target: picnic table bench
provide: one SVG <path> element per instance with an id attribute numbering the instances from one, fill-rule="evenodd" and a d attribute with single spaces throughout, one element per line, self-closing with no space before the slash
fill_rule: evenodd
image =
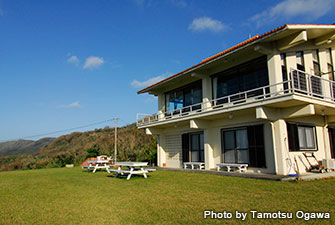
<path id="1" fill-rule="evenodd" d="M 143 168 L 147 166 L 148 162 L 118 162 L 114 164 L 116 165 L 114 166 L 120 166 L 116 169 L 107 169 L 107 171 L 108 173 L 115 172 L 115 177 L 117 177 L 120 175 L 128 174 L 127 179 L 128 180 L 130 179 L 133 174 L 141 174 L 145 177 L 143 178 L 147 178 L 146 172 L 147 174 L 149 171 L 149 169 Z M 150 169 L 151 172 L 156 170 L 154 169 Z M 129 169 L 122 169 L 122 167 L 125 167 Z"/>
<path id="2" fill-rule="evenodd" d="M 196 168 L 195 167 L 199 168 L 201 171 L 201 169 L 205 169 L 205 163 L 201 162 L 184 162 L 184 169 L 187 169 L 187 167 L 191 167 L 192 170 Z"/>
<path id="3" fill-rule="evenodd" d="M 230 163 L 220 163 L 218 164 L 217 165 L 217 171 L 220 171 L 221 168 L 225 168 L 225 167 L 227 168 L 227 172 L 233 172 L 234 170 L 232 169 L 237 168 L 239 169 L 239 173 L 247 171 L 248 164 L 244 164 Z"/>

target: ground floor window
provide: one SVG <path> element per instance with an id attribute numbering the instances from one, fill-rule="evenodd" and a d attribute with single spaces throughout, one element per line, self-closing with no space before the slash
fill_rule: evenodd
<path id="1" fill-rule="evenodd" d="M 328 127 L 328 128 L 330 143 L 331 157 L 334 158 L 335 158 L 335 127 Z"/>
<path id="2" fill-rule="evenodd" d="M 183 162 L 204 162 L 204 137 L 203 132 L 199 132 L 195 133 L 191 133 L 183 134 L 182 137 L 182 142 L 183 158 Z"/>
<path id="3" fill-rule="evenodd" d="M 263 125 L 255 125 L 241 128 L 227 129 L 222 130 L 223 152 L 223 158 L 225 163 L 246 163 L 253 167 L 266 167 L 265 160 L 264 138 L 263 131 Z"/>
<path id="4" fill-rule="evenodd" d="M 292 151 L 300 151 L 317 150 L 316 143 L 316 139 L 315 126 L 287 123 L 288 140 L 289 146 L 289 150 Z"/>

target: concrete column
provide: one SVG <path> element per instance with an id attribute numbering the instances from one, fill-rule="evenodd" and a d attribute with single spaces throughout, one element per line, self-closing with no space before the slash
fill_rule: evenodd
<path id="1" fill-rule="evenodd" d="M 158 138 L 157 151 L 158 162 L 158 166 L 163 167 L 163 163 L 166 163 L 165 148 L 166 140 L 166 136 L 164 134 L 160 134 Z"/>
<path id="2" fill-rule="evenodd" d="M 202 80 L 202 90 L 203 100 L 202 98 L 203 104 L 203 109 L 207 110 L 210 109 L 211 105 L 211 103 L 209 102 L 212 98 L 212 89 L 211 78 L 209 77 L 203 77 Z"/>
<path id="3" fill-rule="evenodd" d="M 165 95 L 164 93 L 159 95 L 158 96 L 158 118 L 159 120 L 164 119 L 165 105 Z"/>
<path id="4" fill-rule="evenodd" d="M 280 119 L 272 123 L 272 129 L 273 149 L 275 158 L 276 174 L 285 175 L 287 175 L 288 172 L 287 159 L 289 157 L 288 148 L 288 144 L 287 129 L 285 121 L 282 119 Z"/>
<path id="5" fill-rule="evenodd" d="M 210 143 L 210 131 L 207 129 L 205 129 L 204 132 L 204 153 L 205 165 L 205 169 L 208 170 L 215 167 L 214 165 L 213 150 L 213 149 Z"/>
<path id="6" fill-rule="evenodd" d="M 329 78 L 328 69 L 326 51 L 325 49 L 319 50 L 320 69 L 322 73 L 324 73 L 325 74 L 321 75 L 322 78 L 328 80 Z M 322 80 L 322 88 L 323 94 L 327 99 L 331 98 L 331 91 L 330 82 L 328 82 L 324 80 Z"/>
<path id="7" fill-rule="evenodd" d="M 305 50 L 303 54 L 304 58 L 305 72 L 311 75 L 314 75 L 313 58 L 312 51 L 310 50 L 306 51 Z M 310 93 L 312 90 L 310 90 L 310 86 L 308 85 L 307 84 L 307 89 Z M 308 83 L 310 82 L 309 80 Z M 306 79 L 308 79 L 307 77 Z"/>
<path id="8" fill-rule="evenodd" d="M 282 75 L 281 65 L 281 61 L 280 54 L 276 53 L 274 54 L 268 55 L 267 59 L 268 71 L 269 81 L 269 85 L 272 85 L 283 82 Z M 275 96 L 281 94 L 282 94 L 283 89 L 283 85 L 281 84 L 282 85 L 277 85 L 270 87 L 270 93 L 276 93 L 272 96 Z"/>

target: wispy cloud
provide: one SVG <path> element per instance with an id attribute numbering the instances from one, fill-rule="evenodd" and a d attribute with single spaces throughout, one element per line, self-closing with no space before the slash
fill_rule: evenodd
<path id="1" fill-rule="evenodd" d="M 83 69 L 93 69 L 98 68 L 104 63 L 104 59 L 101 57 L 91 56 L 87 58 L 83 67 Z"/>
<path id="2" fill-rule="evenodd" d="M 131 82 L 131 86 L 132 86 L 136 88 L 140 88 L 148 86 L 157 82 L 163 79 L 164 79 L 170 75 L 172 74 L 168 73 L 164 73 L 166 74 L 162 74 L 162 75 L 151 78 L 145 81 L 142 81 L 134 80 Z"/>
<path id="3" fill-rule="evenodd" d="M 78 65 L 80 61 L 78 57 L 73 55 L 74 56 L 70 56 L 67 61 L 69 63 L 75 64 Z"/>
<path id="4" fill-rule="evenodd" d="M 77 108 L 81 107 L 80 103 L 77 101 L 76 101 L 72 103 L 67 105 L 60 105 L 56 107 L 58 108 Z"/>
<path id="5" fill-rule="evenodd" d="M 304 21 L 310 22 L 319 18 L 325 15 L 330 12 L 335 10 L 335 1 L 333 0 L 284 0 L 276 5 L 260 13 L 255 15 L 249 19 L 251 22 L 256 23 L 257 27 L 276 21 L 284 21 L 292 18 L 303 17 Z"/>
<path id="6" fill-rule="evenodd" d="M 223 31 L 223 30 L 228 28 L 228 26 L 221 22 L 221 21 L 213 19 L 209 17 L 201 17 L 199 18 L 195 18 L 192 22 L 188 27 L 189 30 L 196 31 L 196 32 L 207 31 L 218 32 Z"/>
<path id="7" fill-rule="evenodd" d="M 183 8 L 187 7 L 187 5 L 186 1 L 182 0 L 170 0 L 171 3 L 176 6 Z"/>

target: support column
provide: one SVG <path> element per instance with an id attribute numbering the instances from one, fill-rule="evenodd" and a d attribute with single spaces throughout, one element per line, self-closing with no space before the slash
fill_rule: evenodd
<path id="1" fill-rule="evenodd" d="M 211 105 L 211 103 L 209 102 L 212 98 L 212 89 L 211 78 L 206 76 L 202 78 L 202 92 L 203 98 L 202 100 L 203 104 L 202 106 L 204 110 L 206 110 L 210 109 Z"/>
<path id="2" fill-rule="evenodd" d="M 164 119 L 165 105 L 165 94 L 162 94 L 158 95 L 158 120 Z"/>
<path id="3" fill-rule="evenodd" d="M 329 78 L 327 61 L 326 50 L 324 49 L 320 49 L 319 52 L 319 56 L 321 72 L 324 73 L 320 76 L 324 79 L 328 80 Z M 331 91 L 330 82 L 328 82 L 324 80 L 322 80 L 322 88 L 323 94 L 327 99 L 331 98 Z"/>
<path id="4" fill-rule="evenodd" d="M 276 174 L 283 175 L 287 175 L 288 173 L 287 158 L 289 157 L 288 148 L 288 141 L 286 124 L 284 120 L 283 119 L 279 119 L 272 123 L 272 132 L 273 144 L 273 148 L 275 159 L 275 163 L 276 169 L 275 167 Z"/>
<path id="5" fill-rule="evenodd" d="M 205 129 L 204 132 L 204 155 L 205 165 L 205 169 L 208 170 L 214 167 L 213 149 L 210 143 L 210 131 L 207 129 Z"/>
<path id="6" fill-rule="evenodd" d="M 269 55 L 268 54 L 267 61 L 268 67 L 269 85 L 271 85 L 283 82 L 281 66 L 281 61 L 280 54 L 276 53 L 273 54 Z M 282 85 L 277 85 L 270 87 L 270 93 L 275 93 L 274 96 L 278 95 L 283 93 L 283 85 L 281 84 Z"/>
<path id="7" fill-rule="evenodd" d="M 166 163 L 165 149 L 166 137 L 164 134 L 160 134 L 158 137 L 157 152 L 158 165 L 159 167 L 163 167 L 163 164 Z"/>

